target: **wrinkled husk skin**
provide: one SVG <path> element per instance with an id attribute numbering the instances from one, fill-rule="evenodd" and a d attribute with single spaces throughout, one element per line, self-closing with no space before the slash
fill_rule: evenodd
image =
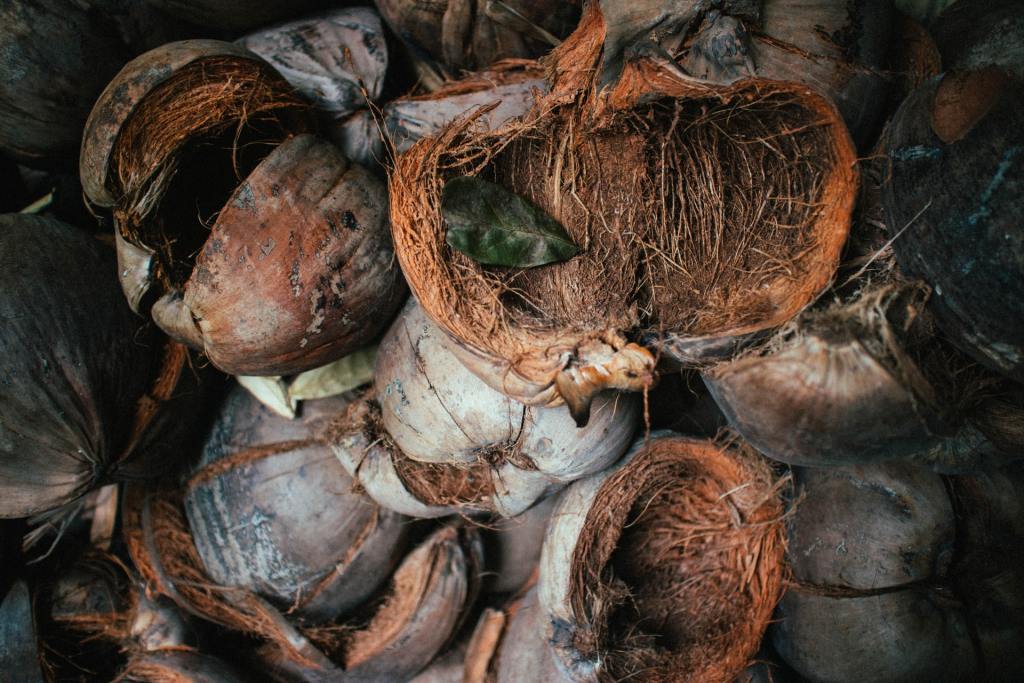
<path id="1" fill-rule="evenodd" d="M 113 23 L 97 12 L 91 12 L 80 4 L 58 0 L 7 0 L 0 7 L 0 71 L 6 75 L 0 86 L 0 150 L 21 162 L 35 166 L 72 165 L 76 154 L 82 129 L 93 101 L 110 79 L 130 56 L 129 50 L 122 42 Z"/>
<path id="2" fill-rule="evenodd" d="M 7 679 L 21 683 L 42 683 L 46 680 L 43 675 L 31 598 L 27 584 L 22 579 L 12 585 L 0 604 L 0 670 Z"/>
<path id="3" fill-rule="evenodd" d="M 362 604 L 378 589 L 401 556 L 408 519 L 377 507 L 370 499 L 353 490 L 353 482 L 320 438 L 320 429 L 348 403 L 344 396 L 304 402 L 301 418 L 293 421 L 277 416 L 240 387 L 231 394 L 206 443 L 200 464 L 189 484 L 184 504 L 197 548 L 212 579 L 222 585 L 242 586 L 260 594 L 312 623 L 331 620 Z"/>
<path id="4" fill-rule="evenodd" d="M 280 144 L 243 182 L 224 206 L 199 256 L 180 301 L 174 294 L 166 295 L 169 309 L 154 308 L 154 319 L 164 330 L 182 341 L 199 345 L 217 367 L 233 375 L 291 375 L 329 362 L 365 346 L 385 328 L 405 297 L 405 287 L 393 257 L 388 231 L 386 187 L 384 183 L 364 168 L 348 161 L 331 143 L 309 135 L 299 135 Z"/>
<path id="5" fill-rule="evenodd" d="M 113 475 L 138 437 L 132 433 L 159 365 L 161 351 L 121 299 L 114 277 L 114 253 L 88 235 L 51 218 L 23 215 L 0 216 L 0 311 L 5 322 L 0 344 L 3 381 L 0 396 L 0 517 L 19 517 L 40 513 L 69 503 Z M 151 433 L 150 444 L 169 438 Z M 178 446 L 172 438 L 165 448 L 173 453 Z M 172 427 L 158 414 L 157 421 Z"/>
<path id="6" fill-rule="evenodd" d="M 533 58 L 541 56 L 554 46 L 551 42 L 539 39 L 499 16 L 505 16 L 496 8 L 488 10 L 488 0 L 444 0 L 427 4 L 414 0 L 374 0 L 380 13 L 414 56 L 430 58 L 452 71 L 481 69 L 503 58 Z M 559 39 L 571 32 L 579 16 L 580 0 L 506 0 L 506 4 L 527 20 Z"/>
<path id="7" fill-rule="evenodd" d="M 1019 79 L 992 70 L 947 75 L 928 82 L 909 96 L 888 126 L 886 151 L 892 168 L 883 192 L 888 223 L 897 238 L 892 245 L 904 274 L 924 280 L 933 288 L 930 306 L 944 335 L 975 360 L 1017 381 L 1024 379 L 1024 231 L 1021 227 L 1020 208 L 1024 192 L 1024 89 Z"/>

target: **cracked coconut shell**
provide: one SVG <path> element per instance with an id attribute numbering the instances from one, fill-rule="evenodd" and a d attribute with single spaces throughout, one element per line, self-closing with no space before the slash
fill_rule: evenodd
<path id="1" fill-rule="evenodd" d="M 651 385 L 656 355 L 678 363 L 699 365 L 733 354 L 737 346 L 790 320 L 829 284 L 849 228 L 857 182 L 854 148 L 834 105 L 804 86 L 750 78 L 722 87 L 689 77 L 657 55 L 643 54 L 626 64 L 617 83 L 601 90 L 595 80 L 607 28 L 596 4 L 590 5 L 578 30 L 550 56 L 551 91 L 528 114 L 490 133 L 474 130 L 471 117 L 416 145 L 399 157 L 390 180 L 392 231 L 402 271 L 428 316 L 459 344 L 452 351 L 489 385 L 526 404 L 556 406 L 566 402 L 578 423 L 585 423 L 590 398 L 604 388 L 638 390 Z M 485 267 L 447 246 L 439 196 L 446 180 L 461 175 L 482 176 L 530 200 L 562 224 L 582 251 L 567 261 L 525 270 Z"/>

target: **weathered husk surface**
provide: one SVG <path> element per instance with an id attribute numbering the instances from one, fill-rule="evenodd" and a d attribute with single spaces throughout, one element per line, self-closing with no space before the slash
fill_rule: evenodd
<path id="1" fill-rule="evenodd" d="M 1023 624 L 1018 612 L 1024 596 L 1019 567 L 1024 530 L 1020 522 L 1021 466 L 1015 465 L 970 475 L 945 478 L 908 463 L 878 463 L 842 469 L 796 469 L 794 507 L 788 523 L 788 558 L 793 580 L 778 610 L 771 638 L 780 655 L 807 681 L 860 681 L 866 678 L 902 681 L 1016 680 L 1024 667 Z"/>
<path id="2" fill-rule="evenodd" d="M 90 11 L 80 3 L 71 3 L 58 0 L 9 0 L 0 7 L 0 69 L 7 76 L 0 85 L 0 150 L 23 163 L 34 165 L 69 165 L 73 163 L 89 108 L 106 83 L 130 56 L 129 48 L 122 42 L 113 23 L 100 12 Z"/>
<path id="3" fill-rule="evenodd" d="M 373 0 L 382 16 L 416 58 L 429 58 L 453 72 L 480 69 L 504 58 L 536 58 L 547 52 L 572 30 L 579 16 L 580 0 L 507 0 L 502 4 L 512 11 L 485 0 L 444 0 L 432 3 L 424 3 L 411 0 Z"/>
<path id="4" fill-rule="evenodd" d="M 951 74 L 928 82 L 909 96 L 888 126 L 885 149 L 892 168 L 883 192 L 889 225 L 901 233 L 893 246 L 903 273 L 926 281 L 934 291 L 929 304 L 944 335 L 977 361 L 1019 382 L 1024 376 L 1024 233 L 1020 228 L 1019 210 L 1024 184 L 1020 155 L 1024 153 L 1024 91 L 1018 79 L 992 69 L 986 71 Z"/>
<path id="5" fill-rule="evenodd" d="M 968 0 L 959 0 L 945 8 L 930 28 L 942 57 L 944 69 L 948 71 L 976 70 L 991 66 L 999 67 L 1016 73 L 1018 77 L 1024 78 L 1024 14 L 1018 0 L 989 0 L 984 3 L 973 3 Z"/>
<path id="6" fill-rule="evenodd" d="M 650 384 L 655 357 L 638 340 L 683 363 L 700 363 L 733 351 L 738 340 L 782 324 L 817 296 L 830 280 L 848 230 L 856 181 L 853 147 L 833 105 L 804 87 L 762 80 L 745 80 L 726 87 L 708 85 L 650 57 L 629 63 L 615 86 L 598 94 L 594 78 L 606 29 L 598 11 L 592 6 L 577 32 L 552 54 L 553 90 L 527 115 L 489 134 L 474 131 L 471 118 L 419 143 L 399 158 L 390 180 L 393 236 L 404 274 L 428 315 L 461 344 L 460 359 L 492 386 L 527 404 L 556 405 L 567 402 L 579 422 L 585 422 L 587 399 L 602 388 L 639 389 Z M 677 215 L 674 195 L 656 190 L 657 176 L 667 164 L 646 165 L 645 145 L 660 147 L 675 115 L 688 123 L 704 120 L 708 112 L 730 112 L 731 135 L 744 135 L 734 121 L 762 124 L 773 116 L 794 116 L 789 125 L 801 129 L 789 142 L 811 136 L 817 162 L 812 188 L 792 189 L 816 210 L 797 220 L 808 237 L 799 252 L 781 256 L 795 277 L 766 275 L 755 288 L 750 281 L 706 290 L 695 299 L 682 284 L 674 256 L 692 230 L 699 240 L 731 239 Z M 585 249 L 575 259 L 521 273 L 486 269 L 445 245 L 439 193 L 448 177 L 480 174 L 507 185 L 557 218 Z M 727 153 L 702 139 L 689 142 L 707 159 Z M 721 207 L 721 198 L 693 199 L 695 215 Z M 684 164 L 682 148 L 671 151 L 666 161 Z M 727 253 L 744 253 L 739 242 L 720 247 Z M 696 258 L 697 264 L 718 263 L 711 255 Z M 639 124 L 643 115 L 661 123 Z M 776 160 L 787 168 L 793 157 Z M 694 124 L 685 130 L 710 130 Z M 743 206 L 737 198 L 725 206 Z M 728 224 L 744 222 L 738 214 Z"/>
<path id="7" fill-rule="evenodd" d="M 389 102 L 383 109 L 384 126 L 397 153 L 404 153 L 419 139 L 436 135 L 453 122 L 475 110 L 483 110 L 482 114 L 474 119 L 474 125 L 488 131 L 496 130 L 509 121 L 528 112 L 540 96 L 547 92 L 548 86 L 542 67 L 536 61 L 508 59 L 491 65 L 485 69 L 448 83 L 428 94 L 406 96 Z"/>
<path id="8" fill-rule="evenodd" d="M 386 189 L 382 181 L 362 167 L 347 160 L 333 144 L 311 135 L 298 135 L 280 144 L 256 167 L 225 203 L 197 258 L 180 300 L 172 292 L 153 308 L 154 321 L 171 335 L 200 347 L 217 367 L 234 375 L 291 375 L 329 362 L 365 346 L 383 330 L 405 297 L 405 288 L 391 248 L 388 228 Z"/>
<path id="9" fill-rule="evenodd" d="M 550 523 L 541 561 L 539 599 L 544 611 L 543 627 L 559 670 L 572 681 L 610 681 L 642 672 L 646 680 L 729 681 L 743 670 L 757 650 L 782 587 L 784 542 L 781 503 L 772 473 L 759 456 L 743 448 L 655 433 L 648 442 L 640 441 L 619 467 L 572 484 L 561 496 Z M 675 585 L 676 593 L 666 592 L 666 585 Z"/>
<path id="10" fill-rule="evenodd" d="M 372 390 L 353 403 L 333 426 L 329 441 L 335 455 L 349 474 L 372 499 L 382 507 L 411 517 L 434 518 L 456 515 L 498 514 L 507 517 L 519 515 L 535 502 L 561 488 L 562 484 L 535 469 L 522 469 L 509 460 L 493 465 L 483 460 L 474 462 L 420 462 L 405 455 L 382 426 L 380 406 Z"/>
<path id="11" fill-rule="evenodd" d="M 43 675 L 31 598 L 28 586 L 23 580 L 18 580 L 11 585 L 0 604 L 0 670 L 13 681 L 28 683 L 42 683 L 46 680 Z"/>
<path id="12" fill-rule="evenodd" d="M 379 15 L 370 7 L 353 7 L 327 11 L 259 30 L 238 40 L 241 45 L 264 58 L 307 99 L 334 118 L 343 118 L 366 106 L 368 101 L 375 101 L 381 94 L 388 65 L 388 52 Z"/>
<path id="13" fill-rule="evenodd" d="M 188 353 L 176 345 L 162 347 L 144 330 L 117 293 L 112 251 L 86 234 L 52 218 L 26 215 L 0 216 L 0 308 L 6 322 L 0 345 L 5 381 L 0 400 L 0 517 L 21 517 L 45 512 L 72 502 L 91 489 L 116 477 L 136 458 L 151 477 L 161 463 L 177 457 L 182 437 L 193 427 L 195 414 L 203 403 L 194 386 L 189 388 L 190 395 L 182 395 L 183 387 L 195 377 L 184 367 Z"/>
<path id="14" fill-rule="evenodd" d="M 519 515 L 511 518 L 497 520 L 484 530 L 486 573 L 484 588 L 488 593 L 516 594 L 532 579 L 539 564 L 542 547 L 548 524 L 557 501 L 557 496 L 550 496 Z"/>
<path id="15" fill-rule="evenodd" d="M 275 415 L 239 386 L 228 398 L 205 446 L 201 461 L 188 482 L 184 503 L 193 537 L 207 573 L 217 584 L 243 587 L 263 596 L 291 614 L 311 622 L 330 621 L 349 612 L 367 600 L 385 580 L 403 553 L 407 519 L 379 507 L 354 489 L 353 483 L 321 437 L 327 423 L 349 403 L 344 396 L 305 402 L 299 419 L 289 420 Z"/>

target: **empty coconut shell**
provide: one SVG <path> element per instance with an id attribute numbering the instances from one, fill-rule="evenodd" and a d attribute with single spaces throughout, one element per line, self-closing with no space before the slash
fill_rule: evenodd
<path id="1" fill-rule="evenodd" d="M 572 30 L 578 20 L 581 4 L 579 0 L 444 0 L 432 3 L 423 3 L 412 0 L 374 0 L 384 19 L 417 59 L 430 58 L 455 73 L 461 70 L 481 69 L 503 58 L 535 58 L 547 52 Z"/>
<path id="2" fill-rule="evenodd" d="M 543 632 L 553 650 L 557 665 L 570 681 L 616 681 L 643 671 L 645 680 L 729 681 L 742 672 L 757 651 L 782 587 L 784 539 L 779 487 L 765 461 L 748 449 L 654 432 L 648 441 L 639 441 L 619 466 L 570 485 L 561 495 L 549 526 L 541 560 L 539 591 Z"/>
<path id="3" fill-rule="evenodd" d="M 1020 227 L 1019 208 L 1024 187 L 1024 120 L 1024 91 L 1018 78 L 992 68 L 984 71 L 953 73 L 927 83 L 907 97 L 887 129 L 886 150 L 892 168 L 883 191 L 888 224 L 898 238 L 892 245 L 904 274 L 922 279 L 933 288 L 930 306 L 944 335 L 975 360 L 1017 381 L 1024 380 L 1024 232 Z"/>
<path id="4" fill-rule="evenodd" d="M 805 87 L 748 79 L 723 88 L 687 77 L 676 66 L 651 56 L 629 62 L 614 87 L 598 92 L 594 78 L 605 35 L 605 23 L 594 4 L 575 33 L 552 54 L 553 87 L 529 115 L 492 133 L 475 132 L 471 118 L 415 145 L 397 160 L 391 183 L 393 237 L 404 274 L 428 316 L 461 344 L 453 349 L 464 363 L 493 387 L 527 404 L 554 406 L 566 402 L 579 423 L 586 423 L 588 399 L 603 388 L 637 390 L 650 385 L 655 358 L 647 346 L 680 363 L 697 364 L 732 353 L 739 343 L 788 321 L 829 284 L 847 234 L 857 180 L 852 143 L 834 106 Z M 439 198 L 446 180 L 467 174 L 499 183 L 544 210 L 565 228 L 581 252 L 567 261 L 524 270 L 484 266 L 447 246 Z"/>
<path id="5" fill-rule="evenodd" d="M 165 45 L 129 63 L 103 93 L 90 118 L 83 143 L 81 172 L 86 194 L 95 205 L 113 207 L 118 229 L 119 269 L 124 290 L 134 309 L 145 313 L 151 304 L 153 320 L 173 337 L 205 351 L 217 367 L 236 374 L 290 374 L 324 364 L 365 345 L 385 324 L 405 293 L 389 249 L 385 187 L 374 175 L 349 161 L 328 142 L 304 135 L 277 143 L 308 126 L 306 109 L 286 81 L 258 56 L 236 45 L 214 41 L 187 41 Z M 212 230 L 204 222 L 217 215 Z"/>
<path id="6" fill-rule="evenodd" d="M 382 584 L 403 551 L 407 519 L 381 508 L 353 488 L 353 483 L 321 437 L 327 423 L 349 403 L 344 396 L 304 402 L 299 420 L 289 420 L 276 415 L 239 386 L 228 398 L 204 448 L 200 464 L 188 481 L 184 503 L 192 534 L 207 574 L 219 585 L 242 587 L 260 594 L 294 616 L 313 622 L 330 621 L 364 603 Z"/>
<path id="7" fill-rule="evenodd" d="M 87 492 L 134 469 L 133 475 L 153 475 L 178 458 L 184 437 L 194 426 L 194 416 L 202 406 L 201 396 L 190 383 L 195 376 L 184 368 L 188 354 L 178 345 L 161 345 L 144 329 L 119 297 L 114 279 L 114 252 L 83 232 L 49 217 L 16 214 L 0 216 L 0 310 L 6 322 L 0 342 L 4 381 L 0 393 L 0 517 L 22 517 L 46 512 L 74 502 Z"/>

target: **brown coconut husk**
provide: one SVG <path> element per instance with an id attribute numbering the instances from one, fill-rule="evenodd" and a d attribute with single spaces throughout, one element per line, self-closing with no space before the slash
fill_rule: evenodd
<path id="1" fill-rule="evenodd" d="M 51 619 L 55 625 L 79 636 L 83 642 L 101 640 L 118 645 L 127 645 L 131 638 L 131 627 L 138 601 L 135 591 L 127 589 L 131 578 L 131 572 L 121 559 L 111 553 L 93 549 L 75 563 L 75 569 L 85 573 L 90 582 L 75 586 L 72 593 L 59 596 L 61 600 L 69 609 L 51 609 Z M 104 607 L 96 604 L 92 592 L 103 591 L 107 609 L 89 611 L 89 607 Z"/>
<path id="2" fill-rule="evenodd" d="M 602 680 L 615 681 L 640 674 L 647 681 L 676 681 L 683 671 L 688 681 L 727 681 L 745 668 L 757 650 L 783 586 L 784 529 L 778 482 L 765 462 L 748 448 L 674 438 L 655 439 L 630 463 L 609 477 L 596 495 L 572 558 L 570 597 L 573 613 L 586 617 L 593 630 L 581 634 L 574 646 L 586 656 L 600 653 L 606 667 L 598 673 Z"/>
<path id="3" fill-rule="evenodd" d="M 210 40 L 193 40 L 167 44 L 130 62 L 107 87 L 91 113 L 83 139 L 80 171 L 86 196 L 94 205 L 113 208 L 120 235 L 130 243 L 156 253 L 152 276 L 166 286 L 181 286 L 191 269 L 190 260 L 205 238 L 205 222 L 209 223 L 234 188 L 272 147 L 290 134 L 307 130 L 311 124 L 307 105 L 269 64 L 238 45 Z"/>
<path id="4" fill-rule="evenodd" d="M 345 414 L 330 428 L 336 432 L 362 431 L 366 442 L 389 453 L 395 470 L 404 486 L 412 496 L 426 505 L 465 508 L 467 513 L 475 511 L 495 494 L 493 463 L 482 459 L 472 463 L 433 463 L 416 461 L 406 456 L 383 427 L 380 405 L 369 391 L 361 400 L 355 401 L 346 409 Z"/>
<path id="5" fill-rule="evenodd" d="M 433 320 L 466 346 L 475 370 L 517 399 L 533 404 L 569 403 L 575 412 L 599 388 L 639 389 L 648 384 L 654 356 L 629 340 L 640 340 L 684 362 L 700 362 L 733 340 L 781 325 L 814 299 L 830 281 L 847 233 L 857 181 L 852 143 L 833 105 L 804 87 L 752 78 L 722 88 L 688 78 L 673 65 L 646 58 L 629 64 L 615 87 L 598 93 L 594 81 L 605 28 L 596 4 L 590 7 L 579 29 L 553 53 L 548 65 L 553 90 L 524 118 L 490 134 L 474 130 L 472 117 L 415 146 L 398 159 L 391 181 L 393 234 L 400 262 L 415 295 Z M 524 271 L 483 266 L 446 246 L 439 199 L 446 179 L 461 175 L 479 176 L 501 184 L 530 200 L 561 222 L 583 252 L 568 261 Z"/>

